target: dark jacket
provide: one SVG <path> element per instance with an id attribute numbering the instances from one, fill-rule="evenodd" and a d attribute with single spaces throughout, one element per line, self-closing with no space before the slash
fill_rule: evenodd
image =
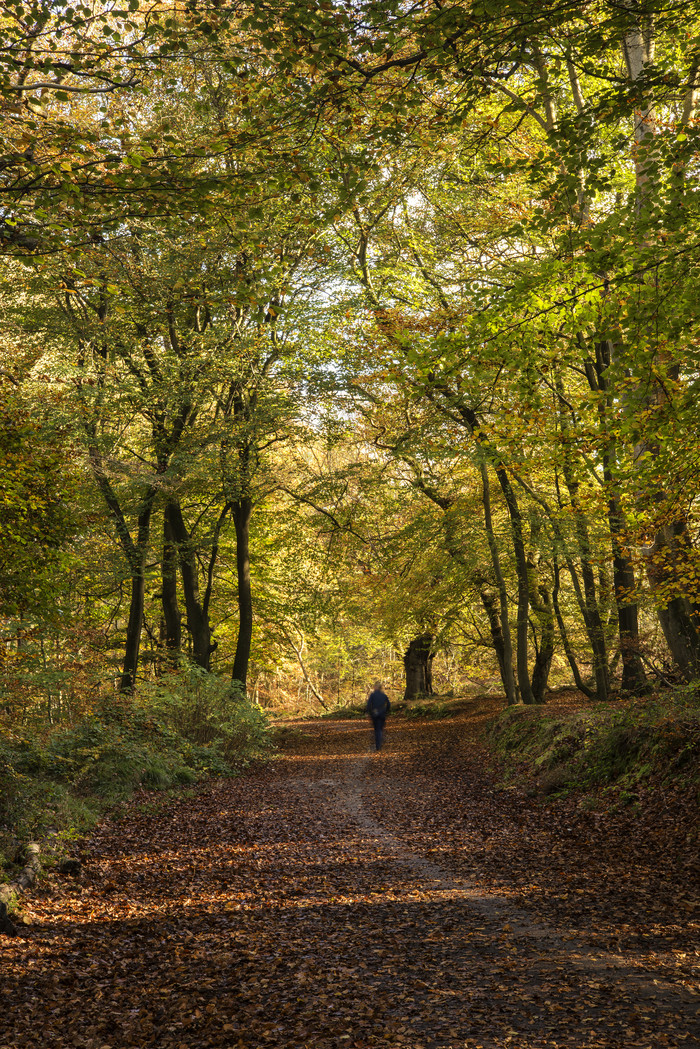
<path id="1" fill-rule="evenodd" d="M 390 712 L 391 706 L 388 696 L 382 690 L 374 690 L 369 697 L 366 706 L 366 710 L 369 715 L 373 717 L 378 716 L 385 716 Z"/>

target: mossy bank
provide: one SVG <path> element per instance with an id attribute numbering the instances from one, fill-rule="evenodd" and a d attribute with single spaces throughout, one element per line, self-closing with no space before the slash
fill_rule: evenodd
<path id="1" fill-rule="evenodd" d="M 518 775 L 530 780 L 532 789 L 546 795 L 579 791 L 595 793 L 612 791 L 619 803 L 634 803 L 638 788 L 673 785 L 700 792 L 700 686 L 688 686 L 642 698 L 621 700 L 603 705 L 591 704 L 568 710 L 552 709 L 545 705 L 533 707 L 509 707 L 491 721 L 485 733 L 488 743 L 502 761 L 505 777 Z"/>

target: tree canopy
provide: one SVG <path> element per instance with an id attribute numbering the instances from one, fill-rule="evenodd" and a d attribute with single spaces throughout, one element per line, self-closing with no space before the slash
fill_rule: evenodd
<path id="1" fill-rule="evenodd" d="M 3 416 L 0 420 L 0 605 L 5 641 L 2 688 L 10 694 L 22 674 L 23 710 L 45 710 L 45 677 L 30 674 L 32 650 L 83 669 L 67 687 L 71 704 L 86 703 L 90 688 L 132 690 L 191 662 L 269 704 L 350 702 L 375 675 L 448 691 L 470 680 L 502 690 L 507 702 L 543 702 L 550 684 L 569 682 L 597 699 L 645 690 L 650 680 L 691 680 L 700 673 L 698 346 L 700 17 L 690 0 L 598 0 L 585 4 L 505 0 L 462 3 L 327 0 L 298 2 L 29 3 L 2 4 L 0 206 Z"/>

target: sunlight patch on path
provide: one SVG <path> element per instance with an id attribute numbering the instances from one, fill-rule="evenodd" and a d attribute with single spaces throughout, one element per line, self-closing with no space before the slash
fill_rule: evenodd
<path id="1" fill-rule="evenodd" d="M 698 1007 L 697 999 L 683 988 L 668 982 L 662 975 L 646 972 L 633 956 L 594 950 L 575 929 L 563 934 L 514 905 L 502 892 L 485 893 L 468 880 L 451 874 L 445 867 L 407 847 L 405 840 L 392 833 L 383 823 L 367 813 L 365 799 L 372 782 L 372 767 L 383 758 L 371 749 L 363 750 L 357 755 L 343 754 L 338 778 L 308 779 L 300 777 L 289 782 L 300 791 L 319 795 L 323 805 L 331 804 L 340 812 L 351 817 L 362 833 L 364 850 L 375 850 L 382 863 L 394 865 L 396 882 L 382 898 L 411 900 L 410 882 L 419 880 L 421 900 L 428 902 L 462 904 L 478 917 L 481 931 L 487 930 L 499 941 L 507 940 L 517 948 L 533 952 L 533 987 L 543 979 L 538 963 L 545 962 L 547 969 L 563 965 L 590 978 L 612 981 L 633 1000 L 646 1003 L 676 1000 L 695 1011 Z M 392 758 L 401 756 L 402 750 L 392 749 Z"/>

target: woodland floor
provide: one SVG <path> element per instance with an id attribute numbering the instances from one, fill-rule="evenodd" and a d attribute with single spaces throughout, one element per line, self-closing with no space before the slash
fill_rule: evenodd
<path id="1" fill-rule="evenodd" d="M 117 817 L 103 821 L 83 849 L 84 871 L 78 881 L 49 874 L 26 904 L 32 924 L 0 944 L 3 1002 L 0 1018 L 0 1046 L 97 1049 L 236 1047 L 468 1049 L 700 1046 L 698 870 L 687 833 L 692 814 L 681 797 L 657 797 L 640 811 L 589 811 L 573 798 L 545 802 L 517 787 L 499 790 L 476 732 L 495 707 L 476 703 L 457 717 L 439 721 L 390 719 L 384 752 L 370 752 L 368 725 L 360 720 L 299 722 L 275 761 L 238 779 L 211 782 L 191 796 L 166 801 L 142 794 Z"/>

